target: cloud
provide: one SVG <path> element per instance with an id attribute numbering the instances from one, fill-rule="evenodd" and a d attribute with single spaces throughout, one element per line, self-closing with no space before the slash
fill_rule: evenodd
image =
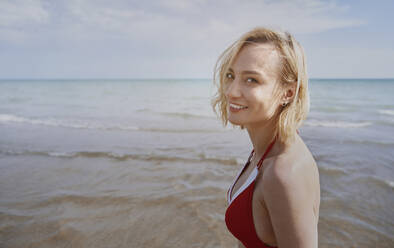
<path id="1" fill-rule="evenodd" d="M 48 14 L 43 8 L 41 1 L 37 0 L 29 0 L 25 1 L 19 0 L 4 0 L 0 2 L 0 24 L 2 28 L 5 27 L 14 28 L 21 27 L 32 22 L 38 24 L 45 23 L 48 19 Z"/>
<path id="2" fill-rule="evenodd" d="M 37 26 L 43 25 L 47 23 L 49 19 L 49 14 L 43 7 L 41 0 L 28 0 L 24 1 L 20 0 L 4 0 L 0 2 L 0 39 L 14 41 L 18 41 L 29 37 L 24 36 L 31 31 L 28 30 Z"/>
<path id="3" fill-rule="evenodd" d="M 186 53 L 199 54 L 203 51 L 210 53 L 219 51 L 223 46 L 227 45 L 248 29 L 261 25 L 288 30 L 293 33 L 300 34 L 322 32 L 328 30 L 362 25 L 363 21 L 357 19 L 346 17 L 348 6 L 339 5 L 333 1 L 307 0 L 298 0 L 294 1 L 286 0 L 273 1 L 251 0 L 247 1 L 227 0 L 208 1 L 204 0 L 169 0 L 147 1 L 112 1 L 110 6 L 107 1 L 99 0 L 70 0 L 64 2 L 63 16 L 65 21 L 58 26 L 55 30 L 61 30 L 62 34 L 56 34 L 55 37 L 72 42 L 101 43 L 107 43 L 114 40 L 123 44 L 128 43 L 130 47 L 141 48 L 149 54 L 180 56 Z M 196 49 L 190 51 L 191 47 Z"/>
<path id="4" fill-rule="evenodd" d="M 110 31 L 134 38 L 136 33 L 147 35 L 165 31 L 167 35 L 177 37 L 179 33 L 186 34 L 194 38 L 196 33 L 204 33 L 210 36 L 216 34 L 225 35 L 230 32 L 238 33 L 255 26 L 262 25 L 280 27 L 296 33 L 309 33 L 325 31 L 331 29 L 341 28 L 362 25 L 363 21 L 341 16 L 346 13 L 347 6 L 340 6 L 332 1 L 306 0 L 291 1 L 287 0 L 272 1 L 252 0 L 247 1 L 225 0 L 210 1 L 198 0 L 161 0 L 137 4 L 124 1 L 117 1 L 115 6 L 108 6 L 107 2 L 99 1 L 93 1 L 71 0 L 68 5 L 71 13 L 78 22 L 88 28 L 93 27 L 97 30 Z"/>
<path id="5" fill-rule="evenodd" d="M 253 0 L 246 1 L 226 0 L 209 1 L 205 0 L 169 0 L 147 1 L 110 1 L 90 0 L 47 1 L 45 9 L 41 0 L 20 1 L 0 1 L 0 18 L 1 30 L 12 30 L 16 32 L 23 30 L 25 34 L 31 33 L 26 27 L 36 27 L 44 25 L 49 21 L 55 23 L 60 13 L 54 13 L 55 9 L 62 5 L 61 16 L 66 17 L 58 28 L 74 32 L 78 35 L 93 33 L 94 34 L 111 35 L 134 39 L 137 35 L 143 38 L 153 37 L 157 34 L 165 35 L 171 39 L 183 37 L 197 38 L 216 37 L 233 37 L 232 33 L 238 34 L 252 27 L 260 25 L 279 27 L 295 33 L 308 33 L 319 32 L 332 29 L 363 25 L 362 21 L 346 17 L 347 6 L 341 6 L 333 1 L 307 0 L 298 0 L 294 1 L 286 0 L 273 1 Z"/>
<path id="6" fill-rule="evenodd" d="M 13 48 L 15 53 L 34 59 L 39 58 L 41 65 L 36 67 L 46 73 L 45 67 L 58 65 L 65 74 L 75 65 L 81 72 L 88 67 L 95 65 L 98 71 L 113 68 L 114 74 L 135 75 L 149 74 L 149 71 L 172 71 L 171 75 L 179 75 L 176 69 L 183 68 L 185 75 L 204 75 L 212 70 L 213 64 L 220 52 L 243 33 L 256 26 L 265 26 L 287 30 L 295 34 L 310 34 L 335 29 L 345 28 L 363 25 L 364 21 L 349 17 L 349 7 L 333 1 L 309 0 L 217 0 L 213 1 L 203 0 L 173 0 L 139 1 L 116 0 L 109 2 L 105 0 L 45 0 L 15 1 L 0 1 L 0 45 Z M 134 70 L 126 68 L 140 68 Z"/>

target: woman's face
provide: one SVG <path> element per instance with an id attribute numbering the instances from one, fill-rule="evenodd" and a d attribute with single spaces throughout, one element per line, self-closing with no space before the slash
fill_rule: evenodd
<path id="1" fill-rule="evenodd" d="M 245 126 L 247 128 L 256 125 L 260 126 L 265 124 L 276 115 L 275 114 L 281 103 L 277 93 L 277 89 L 279 80 L 279 71 L 280 61 L 279 54 L 276 49 L 272 44 L 255 44 L 244 46 L 238 54 L 226 75 L 226 89 L 225 93 L 227 104 L 228 119 L 232 124 Z"/>

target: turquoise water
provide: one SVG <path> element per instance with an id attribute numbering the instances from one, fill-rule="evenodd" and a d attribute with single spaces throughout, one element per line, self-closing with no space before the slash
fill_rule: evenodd
<path id="1" fill-rule="evenodd" d="M 17 175 L 20 180 L 24 181 L 23 170 L 33 169 L 38 165 L 31 164 L 25 159 L 23 168 L 18 175 L 13 160 L 23 158 L 39 159 L 46 161 L 41 169 L 50 171 L 55 165 L 48 161 L 82 158 L 91 161 L 106 159 L 119 160 L 134 164 L 139 161 L 160 163 L 164 161 L 191 164 L 197 161 L 230 167 L 224 171 L 223 183 L 217 185 L 219 191 L 225 191 L 237 166 L 243 163 L 250 152 L 251 145 L 245 131 L 223 127 L 213 112 L 209 102 L 214 91 L 211 80 L 199 79 L 182 79 L 176 80 L 165 79 L 161 80 L 0 80 L 0 156 L 1 160 L 0 193 L 3 197 L 0 201 L 0 219 L 11 215 L 9 209 L 21 202 L 29 202 L 23 192 L 23 183 L 15 186 L 9 175 Z M 394 214 L 390 207 L 394 205 L 393 189 L 394 185 L 394 101 L 392 95 L 394 91 L 394 79 L 310 79 L 311 111 L 301 130 L 301 135 L 312 152 L 319 166 L 321 189 L 321 204 L 319 228 L 319 247 L 345 246 L 374 247 L 378 241 L 381 247 L 391 247 L 393 243 Z M 5 227 L 17 229 L 24 221 L 20 221 Z M 102 179 L 108 184 L 114 183 L 113 179 Z M 58 179 L 65 182 L 71 178 L 65 176 Z M 216 239 L 231 239 L 224 234 Z M 30 182 L 39 188 L 39 182 Z M 45 196 L 46 190 L 39 191 Z M 218 215 L 222 215 L 222 210 L 218 210 Z M 11 203 L 3 199 L 12 199 Z M 10 240 L 17 238 L 11 235 Z M 190 182 L 185 178 L 185 184 Z"/>

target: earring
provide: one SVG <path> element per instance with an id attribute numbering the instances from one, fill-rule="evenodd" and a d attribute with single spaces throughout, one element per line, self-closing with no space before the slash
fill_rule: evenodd
<path id="1" fill-rule="evenodd" d="M 285 102 L 281 104 L 283 105 L 282 106 L 284 107 L 288 104 Z"/>

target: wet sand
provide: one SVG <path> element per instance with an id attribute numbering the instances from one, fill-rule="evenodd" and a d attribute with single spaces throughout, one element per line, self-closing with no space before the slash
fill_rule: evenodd
<path id="1" fill-rule="evenodd" d="M 181 159 L 160 160 L 159 158 L 135 159 L 77 156 L 72 158 L 54 157 L 39 155 L 23 155 L 11 156 L 3 155 L 0 159 L 0 185 L 1 189 L 0 212 L 0 247 L 237 247 L 236 241 L 226 229 L 224 219 L 226 186 L 228 186 L 240 165 L 235 162 L 227 161 L 220 163 L 208 160 L 196 161 Z M 364 209 L 369 216 L 365 216 L 352 207 L 322 192 L 319 228 L 319 247 L 393 247 L 392 230 L 383 231 L 374 229 L 373 224 L 390 225 L 391 220 L 375 219 L 370 211 L 390 211 L 388 207 L 376 205 L 376 209 Z M 349 212 L 359 215 L 360 219 L 357 223 L 349 217 Z M 320 171 L 324 178 L 333 172 Z M 390 188 L 386 194 L 393 193 Z M 356 197 L 353 203 L 357 204 Z"/>

